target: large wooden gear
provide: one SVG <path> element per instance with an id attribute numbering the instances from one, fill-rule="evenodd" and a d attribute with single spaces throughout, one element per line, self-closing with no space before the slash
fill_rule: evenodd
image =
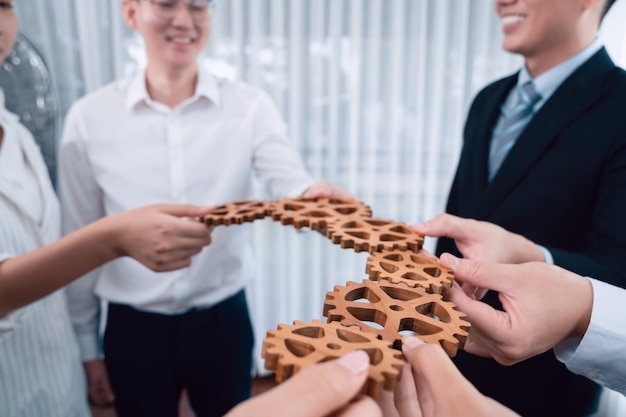
<path id="1" fill-rule="evenodd" d="M 276 379 L 279 383 L 290 377 L 305 367 L 313 364 L 335 359 L 355 350 L 363 350 L 370 356 L 369 377 L 361 392 L 376 398 L 382 389 L 393 390 L 404 366 L 401 352 L 392 348 L 390 342 L 380 340 L 374 335 L 363 332 L 357 327 L 346 327 L 337 323 L 325 323 L 315 320 L 310 323 L 295 321 L 292 326 L 280 324 L 277 330 L 269 330 L 262 346 L 262 356 L 265 360 L 265 365 L 268 370 L 276 371 Z"/>
<path id="2" fill-rule="evenodd" d="M 443 300 L 441 294 L 431 294 L 421 287 L 410 287 L 403 283 L 395 284 L 389 281 L 377 281 L 366 280 L 361 283 L 348 282 L 346 286 L 335 286 L 334 291 L 327 293 L 323 313 L 330 323 L 337 321 L 346 326 L 357 326 L 363 331 L 375 334 L 381 339 L 392 343 L 397 350 L 401 348 L 402 332 L 408 331 L 428 343 L 439 343 L 450 357 L 456 355 L 458 348 L 463 346 L 468 334 L 469 324 L 465 319 L 464 314 L 456 309 L 454 304 Z"/>
<path id="3" fill-rule="evenodd" d="M 391 390 L 399 378 L 403 362 L 400 350 L 403 333 L 411 333 L 426 342 L 440 344 L 449 356 L 454 356 L 459 348 L 463 347 L 470 325 L 452 303 L 444 301 L 442 297 L 449 289 L 453 281 L 453 273 L 440 265 L 437 259 L 420 254 L 425 236 L 415 233 L 407 224 L 371 217 L 371 208 L 361 202 L 324 198 L 289 198 L 276 201 L 243 201 L 224 204 L 213 208 L 202 220 L 208 225 L 231 226 L 269 217 L 283 225 L 293 225 L 296 229 L 307 228 L 322 232 L 334 243 L 358 252 L 365 251 L 371 254 L 367 261 L 366 271 L 370 279 L 360 283 L 348 282 L 346 286 L 336 286 L 333 292 L 327 292 L 323 313 L 330 323 L 316 321 L 309 323 L 295 322 L 291 326 L 282 324 L 275 330 L 269 330 L 261 348 L 266 368 L 276 372 L 276 381 L 281 382 L 308 365 L 339 357 L 353 350 L 362 349 L 370 355 L 370 374 L 363 392 L 376 398 L 381 389 Z"/>

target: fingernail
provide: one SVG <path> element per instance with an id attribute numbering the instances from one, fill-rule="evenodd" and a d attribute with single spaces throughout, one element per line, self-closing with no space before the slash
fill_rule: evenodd
<path id="1" fill-rule="evenodd" d="M 445 253 L 441 255 L 440 259 L 447 265 L 453 268 L 457 267 L 459 263 L 459 258 L 453 255 L 448 253 Z"/>
<path id="2" fill-rule="evenodd" d="M 409 337 L 407 337 L 403 338 L 402 342 L 403 346 L 404 347 L 408 348 L 410 350 L 414 349 L 425 344 L 422 340 L 417 337 L 413 336 Z"/>
<path id="3" fill-rule="evenodd" d="M 337 362 L 339 364 L 351 373 L 355 375 L 361 374 L 368 369 L 370 362 L 369 357 L 367 353 L 361 350 L 358 350 L 347 354 L 338 359 Z"/>

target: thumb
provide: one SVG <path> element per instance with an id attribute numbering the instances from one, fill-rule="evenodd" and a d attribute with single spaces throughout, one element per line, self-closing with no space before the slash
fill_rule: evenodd
<path id="1" fill-rule="evenodd" d="M 448 253 L 443 253 L 440 258 L 440 263 L 454 272 L 455 280 L 463 283 L 470 284 L 476 287 L 500 292 L 505 290 L 510 286 L 508 282 L 511 278 L 507 272 L 507 268 L 511 268 L 511 265 L 502 265 L 469 259 L 460 259 Z M 507 279 L 502 278 L 507 275 Z"/>
<path id="2" fill-rule="evenodd" d="M 286 416 L 313 417 L 325 416 L 347 404 L 361 389 L 368 375 L 369 357 L 364 351 L 359 350 L 350 353 L 336 360 L 308 367 L 277 387 L 268 392 L 243 403 L 232 411 L 227 417 L 240 417 L 252 415 L 261 416 L 271 416 L 282 415 Z"/>
<path id="3" fill-rule="evenodd" d="M 446 213 L 442 213 L 427 221 L 420 223 L 418 223 L 413 226 L 413 230 L 421 234 L 434 237 L 449 237 L 453 239 L 458 239 L 464 237 L 464 228 L 459 223 L 460 218 Z"/>
<path id="4" fill-rule="evenodd" d="M 211 207 L 202 207 L 194 205 L 188 204 L 161 204 L 156 206 L 157 210 L 163 213 L 178 217 L 202 217 L 210 211 Z"/>

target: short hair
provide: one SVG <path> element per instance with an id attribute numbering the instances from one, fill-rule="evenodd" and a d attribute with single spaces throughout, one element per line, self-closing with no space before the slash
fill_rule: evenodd
<path id="1" fill-rule="evenodd" d="M 601 19 L 602 21 L 607 14 L 610 9 L 616 1 L 617 0 L 607 0 L 605 6 L 602 16 L 601 15 Z"/>

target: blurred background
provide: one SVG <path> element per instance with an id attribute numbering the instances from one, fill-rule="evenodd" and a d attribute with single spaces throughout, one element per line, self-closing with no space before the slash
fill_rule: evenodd
<path id="1" fill-rule="evenodd" d="M 212 19 L 212 39 L 200 63 L 218 76 L 243 80 L 267 90 L 276 102 L 308 167 L 315 177 L 340 184 L 373 208 L 373 216 L 412 224 L 432 217 L 443 210 L 461 146 L 464 117 L 473 97 L 487 83 L 518 70 L 521 60 L 501 50 L 501 28 L 490 1 L 445 0 L 217 0 Z M 120 0 L 31 0 L 15 1 L 22 37 L 1 69 L 0 85 L 19 94 L 6 94 L 18 98 L 6 103 L 36 135 L 55 179 L 56 149 L 66 111 L 74 100 L 115 79 L 130 75 L 146 64 L 140 37 L 125 27 L 120 14 Z M 255 326 L 258 374 L 264 374 L 259 348 L 267 330 L 281 323 L 321 319 L 324 296 L 336 284 L 364 280 L 367 255 L 341 249 L 316 232 L 298 231 L 266 220 L 243 226 L 253 228 L 259 275 L 247 290 Z M 626 1 L 616 3 L 603 24 L 601 37 L 615 62 L 626 67 Z M 600 416 L 626 415 L 625 398 L 606 394 Z M 255 198 L 266 198 L 265 191 L 255 184 Z M 37 87 L 31 93 L 24 87 L 34 79 Z M 426 240 L 426 249 L 432 249 L 435 242 Z"/>

